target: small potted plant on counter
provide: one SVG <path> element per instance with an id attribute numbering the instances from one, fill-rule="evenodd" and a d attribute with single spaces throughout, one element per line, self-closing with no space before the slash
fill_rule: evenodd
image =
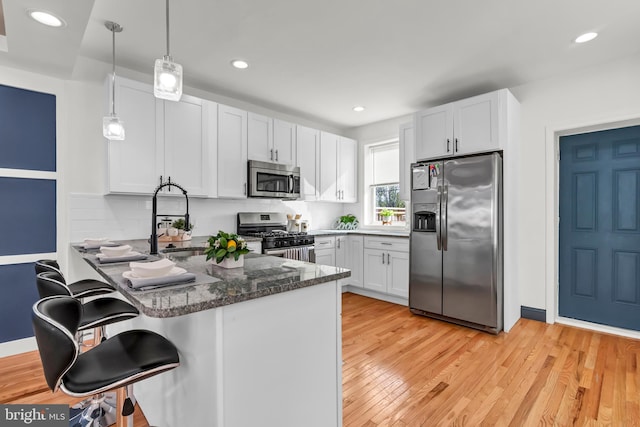
<path id="1" fill-rule="evenodd" d="M 205 250 L 206 260 L 215 259 L 215 265 L 225 268 L 232 268 L 243 267 L 244 263 L 243 256 L 251 251 L 247 248 L 246 241 L 235 234 L 219 231 L 216 236 L 210 236 L 208 240 L 208 246 Z"/>
<path id="2" fill-rule="evenodd" d="M 380 211 L 379 215 L 381 216 L 383 226 L 384 225 L 390 225 L 391 223 L 391 219 L 394 214 L 392 210 L 384 208 Z"/>
<path id="3" fill-rule="evenodd" d="M 339 220 L 338 220 L 336 228 L 338 229 L 345 230 L 353 230 L 357 229 L 359 224 L 358 220 L 355 216 L 351 214 L 347 214 L 347 215 L 340 216 Z"/>
<path id="4" fill-rule="evenodd" d="M 190 222 L 188 231 L 185 230 L 185 221 L 182 217 L 173 222 L 172 227 L 178 230 L 178 240 L 184 241 L 187 240 L 191 240 L 192 231 L 194 226 Z"/>

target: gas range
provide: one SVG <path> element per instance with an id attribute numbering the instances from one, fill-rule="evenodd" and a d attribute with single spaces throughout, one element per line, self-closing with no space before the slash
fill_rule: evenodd
<path id="1" fill-rule="evenodd" d="M 252 232 L 244 233 L 244 235 L 262 238 L 263 252 L 265 249 L 278 248 L 293 247 L 309 245 L 313 245 L 315 241 L 314 237 L 303 232 L 270 231 L 272 232 Z"/>
<path id="2" fill-rule="evenodd" d="M 286 232 L 287 219 L 285 214 L 281 213 L 260 212 L 250 213 L 248 212 L 238 213 L 237 220 L 237 234 L 242 235 L 262 238 L 262 250 L 266 255 L 272 249 L 279 249 L 303 247 L 309 247 L 314 245 L 315 241 L 315 237 L 303 232 Z"/>

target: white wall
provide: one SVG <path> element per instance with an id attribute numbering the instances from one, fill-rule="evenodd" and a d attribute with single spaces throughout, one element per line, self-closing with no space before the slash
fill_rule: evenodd
<path id="1" fill-rule="evenodd" d="M 519 239 L 521 305 L 550 310 L 556 309 L 545 305 L 545 254 L 548 246 L 555 243 L 545 241 L 545 214 L 552 208 L 550 203 L 554 196 L 545 190 L 545 130 L 549 127 L 564 127 L 576 124 L 615 122 L 621 117 L 635 115 L 640 119 L 640 55 L 633 57 L 541 81 L 512 88 L 512 92 L 522 104 L 522 140 L 519 167 L 520 204 Z"/>

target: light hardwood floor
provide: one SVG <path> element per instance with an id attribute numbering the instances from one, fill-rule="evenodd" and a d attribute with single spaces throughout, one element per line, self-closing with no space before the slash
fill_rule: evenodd
<path id="1" fill-rule="evenodd" d="M 413 315 L 404 307 L 348 293 L 343 295 L 343 384 L 344 426 L 540 426 L 640 426 L 640 341 L 618 337 L 560 325 L 552 325 L 521 319 L 510 333 L 495 336 L 442 322 Z M 45 385 L 37 352 L 0 359 L 0 403 L 75 403 L 61 392 L 52 395 Z M 143 415 L 138 409 L 134 420 L 136 426 L 148 427 Z"/>
<path id="2" fill-rule="evenodd" d="M 343 298 L 343 394 L 345 426 L 571 426 L 640 426 L 640 341 L 603 334 L 575 328 L 521 319 L 509 333 L 496 336 L 410 314 L 408 308 L 346 293 Z"/>

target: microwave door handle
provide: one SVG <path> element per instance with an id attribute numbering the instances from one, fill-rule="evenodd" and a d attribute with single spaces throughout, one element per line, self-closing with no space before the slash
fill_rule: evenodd
<path id="1" fill-rule="evenodd" d="M 288 192 L 292 194 L 293 194 L 294 190 L 294 178 L 292 174 L 288 176 L 289 182 L 289 187 Z"/>

